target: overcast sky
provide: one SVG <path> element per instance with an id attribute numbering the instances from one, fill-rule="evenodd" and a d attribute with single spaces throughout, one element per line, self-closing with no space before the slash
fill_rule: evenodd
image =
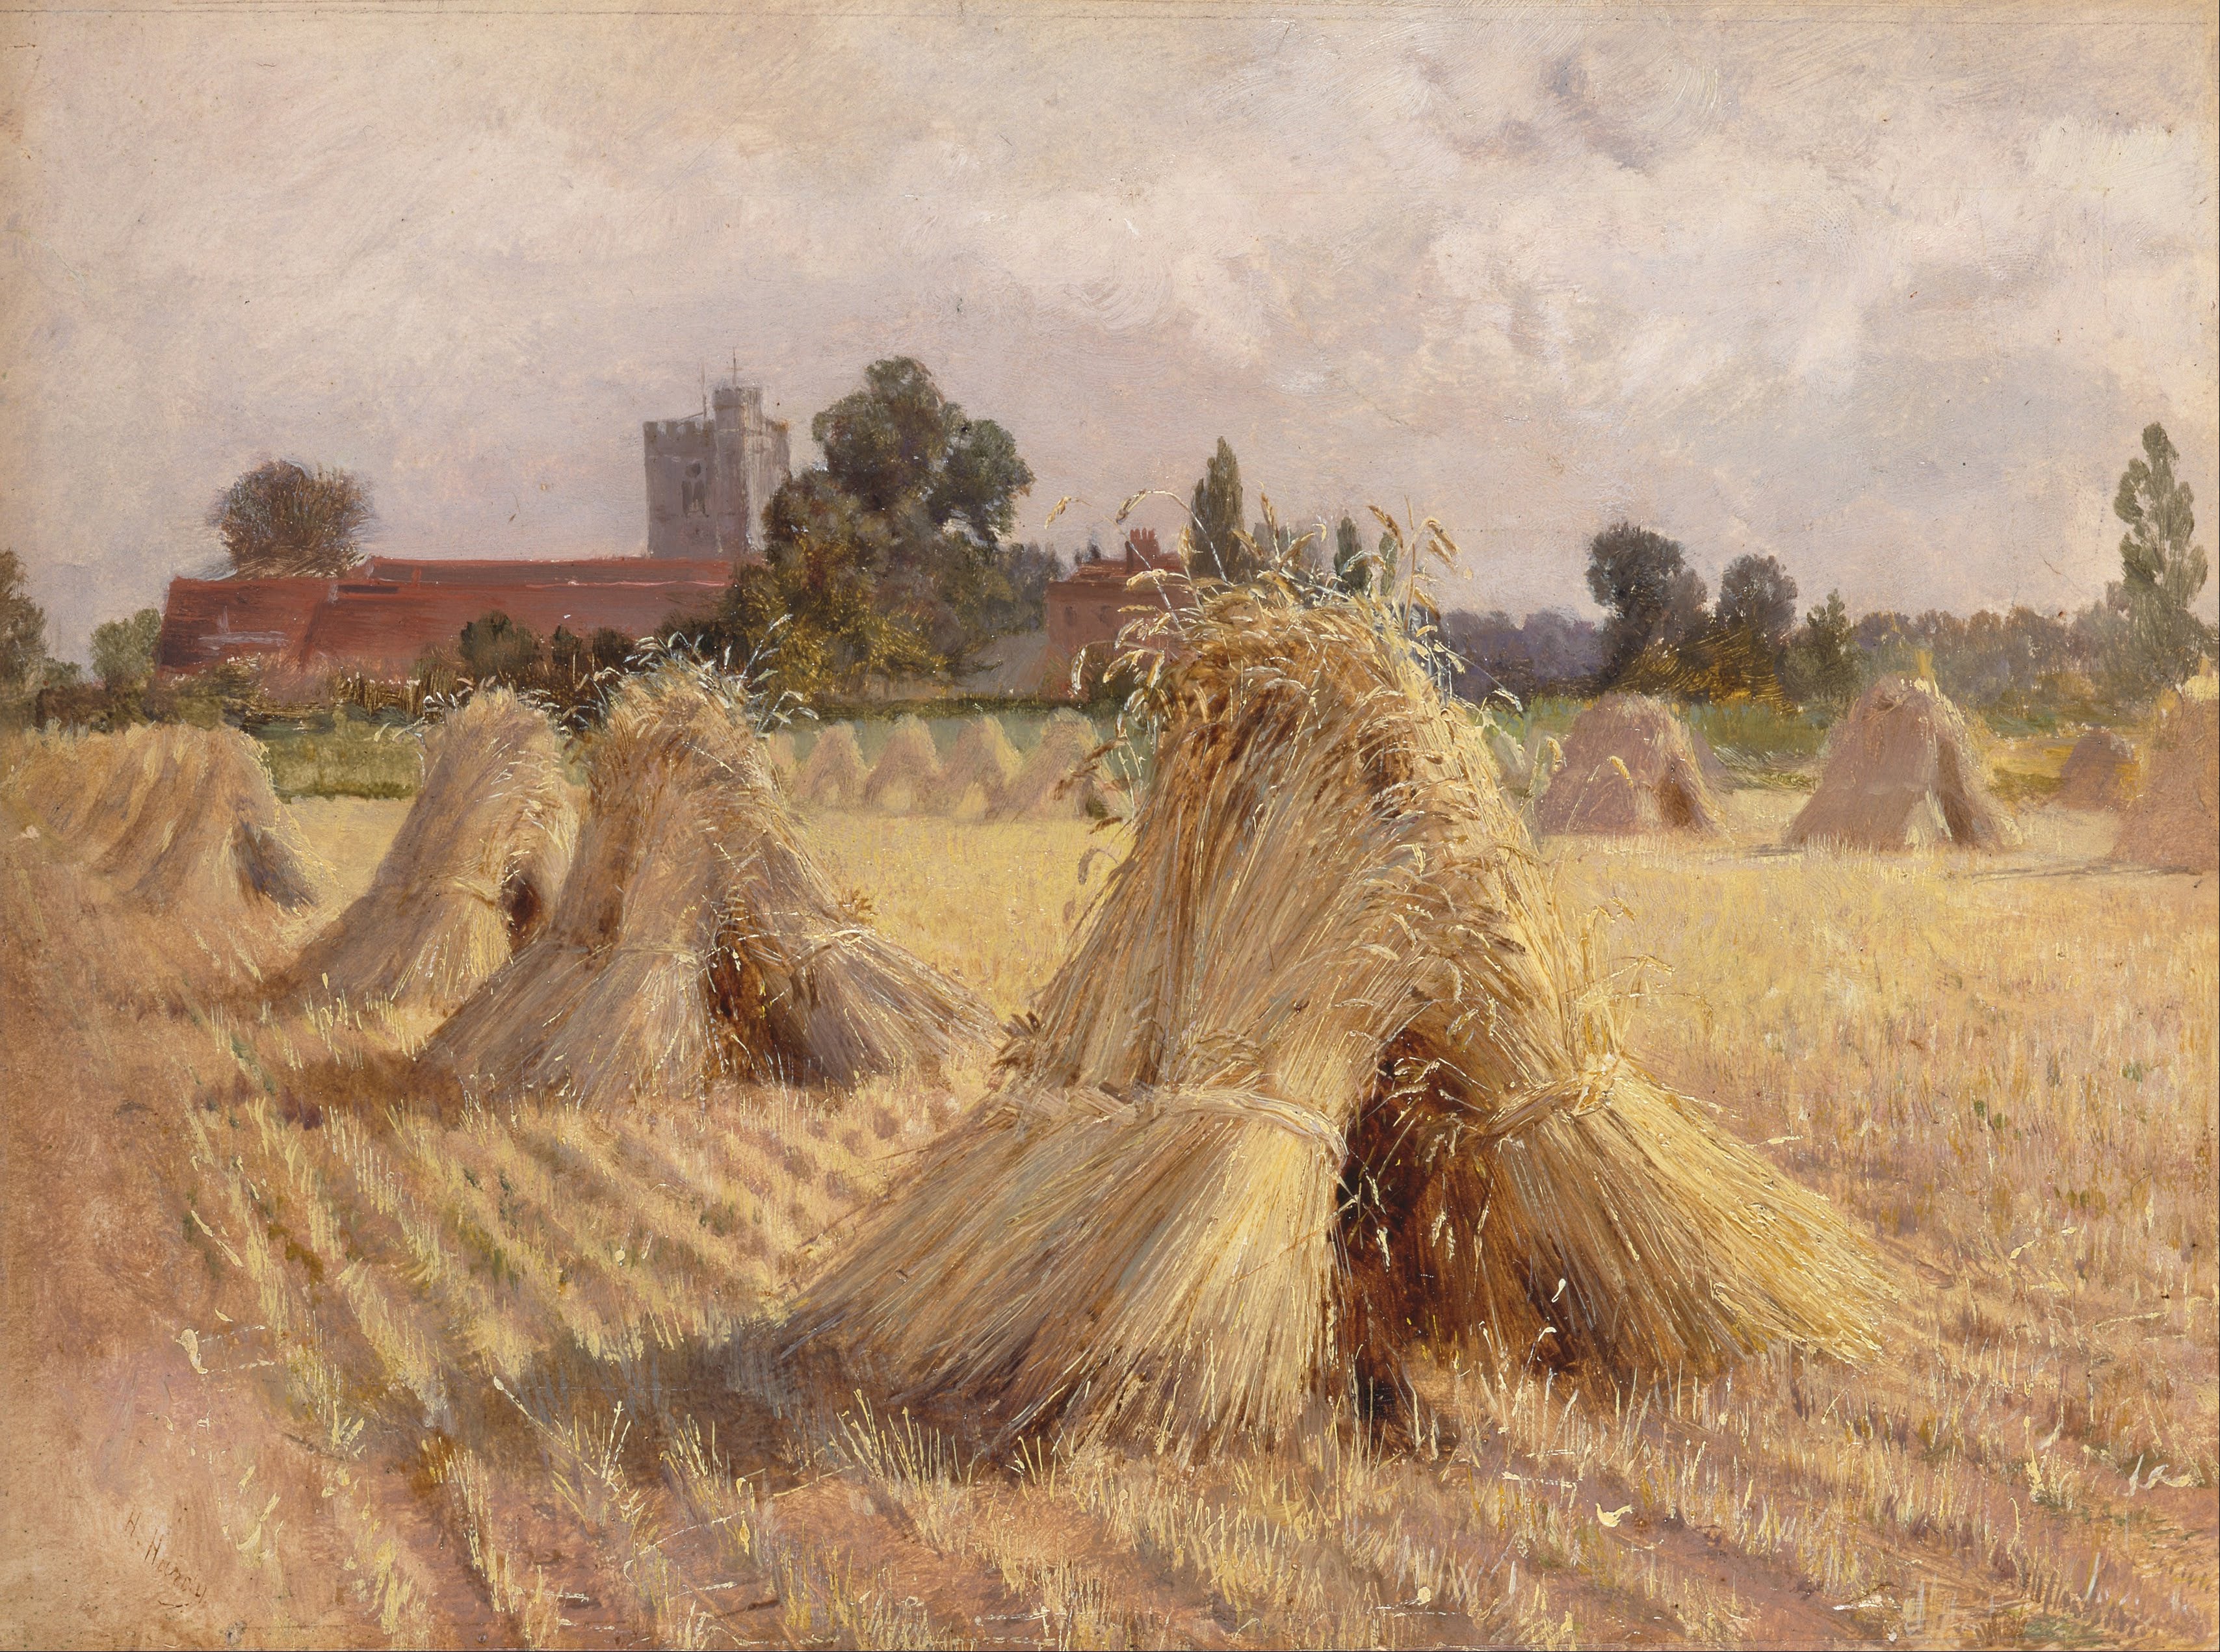
<path id="1" fill-rule="evenodd" d="M 231 477 L 272 454 L 348 467 L 371 483 L 389 553 L 575 557 L 644 548 L 640 420 L 688 413 L 735 352 L 796 431 L 877 356 L 914 353 L 969 409 L 1007 424 L 1039 478 L 1021 514 L 1028 537 L 1062 495 L 1081 499 L 1049 532 L 1069 552 L 1139 488 L 1186 491 L 1219 435 L 1285 514 L 1307 520 L 1374 502 L 1441 518 L 1467 553 L 1453 602 L 1586 609 L 1584 539 L 1623 514 L 1681 539 L 1706 577 L 1746 549 L 1780 554 L 1811 598 L 1838 585 L 1853 607 L 2081 606 L 2117 570 L 2111 493 L 2147 421 L 2167 425 L 2214 544 L 2220 390 L 2212 7 L 1473 9 L 1369 3 L 930 6 L 896 3 L 700 16 L 218 9 L 1 16 L 0 542 L 23 554 L 61 651 L 219 554 L 203 512 Z"/>

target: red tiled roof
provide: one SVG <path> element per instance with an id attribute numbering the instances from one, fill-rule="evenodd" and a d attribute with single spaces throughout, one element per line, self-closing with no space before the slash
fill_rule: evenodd
<path id="1" fill-rule="evenodd" d="M 1066 583 L 1121 585 L 1133 576 L 1149 570 L 1179 572 L 1184 566 L 1177 552 L 1162 552 L 1153 528 L 1132 531 L 1116 555 L 1077 562 Z"/>
<path id="2" fill-rule="evenodd" d="M 606 627 L 637 639 L 672 618 L 704 619 L 714 610 L 731 577 L 731 564 L 722 560 L 623 558 L 573 562 L 437 562 L 379 558 L 341 578 L 175 580 L 171 586 L 157 656 L 162 668 L 189 670 L 233 657 L 257 656 L 301 666 L 406 670 L 428 648 L 453 648 L 467 623 L 496 610 L 546 639 L 560 627 L 582 638 Z"/>
<path id="3" fill-rule="evenodd" d="M 349 575 L 352 579 L 414 583 L 499 585 L 649 583 L 674 582 L 724 585 L 732 577 L 732 563 L 724 559 L 621 558 L 555 561 L 501 559 L 444 559 L 372 557 Z"/>
<path id="4" fill-rule="evenodd" d="M 1045 590 L 1046 630 L 1052 647 L 1069 658 L 1086 648 L 1111 646 L 1126 622 L 1152 611 L 1161 611 L 1166 602 L 1182 608 L 1193 601 L 1191 590 L 1183 583 L 1162 584 L 1157 590 L 1127 590 L 1127 581 L 1147 570 L 1178 571 L 1182 565 L 1176 553 L 1161 552 L 1152 529 L 1131 533 L 1119 556 L 1078 563 L 1069 578 L 1049 583 Z"/>
<path id="5" fill-rule="evenodd" d="M 157 648 L 157 664 L 165 670 L 195 670 L 232 658 L 287 656 L 306 630 L 315 609 L 330 598 L 334 582 L 323 577 L 232 580 L 173 579 L 168 592 Z"/>

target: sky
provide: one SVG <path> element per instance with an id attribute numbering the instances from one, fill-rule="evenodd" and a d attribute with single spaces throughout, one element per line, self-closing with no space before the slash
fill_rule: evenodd
<path id="1" fill-rule="evenodd" d="M 587 556 L 645 549 L 641 420 L 685 415 L 735 358 L 795 433 L 883 355 L 916 355 L 967 409 L 1007 425 L 1038 476 L 1019 531 L 1074 551 L 1145 488 L 1185 496 L 1220 436 L 1286 520 L 1436 516 L 1462 547 L 1446 604 L 1587 611 L 1586 540 L 1622 517 L 1672 535 L 1708 580 L 1743 552 L 1777 554 L 1811 600 L 1838 588 L 1854 609 L 2086 605 L 2118 570 L 2111 493 L 2148 421 L 2165 423 L 2210 525 L 2220 508 L 2220 82 L 2211 5 L 1503 7 L 1368 3 L 767 3 L 740 10 L 219 3 L 0 14 L 0 543 L 22 555 L 58 652 L 80 658 L 91 625 L 159 601 L 168 578 L 220 564 L 207 508 L 240 471 L 274 455 L 348 468 L 370 483 L 388 555 Z M 1138 513 L 1170 537 L 1182 512 L 1159 497 Z"/>

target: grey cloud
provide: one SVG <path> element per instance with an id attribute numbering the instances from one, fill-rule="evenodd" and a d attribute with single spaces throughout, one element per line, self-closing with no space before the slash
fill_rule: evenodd
<path id="1" fill-rule="evenodd" d="M 1581 600 L 1580 542 L 1612 514 L 1651 516 L 1710 568 L 1749 547 L 1780 551 L 1808 590 L 1909 605 L 2085 602 L 2106 577 L 2108 488 L 2144 421 L 2166 419 L 2201 496 L 2216 496 L 2214 111 L 2210 17 L 2187 9 L 2096 29 L 2068 20 L 1740 22 L 1304 6 L 1200 19 L 1143 7 L 1098 16 L 888 18 L 47 18 L 5 64 L 10 150 L 0 442 L 15 463 L 0 536 L 24 552 L 65 645 L 211 552 L 201 511 L 235 471 L 272 451 L 348 464 L 371 477 L 391 549 L 490 554 L 614 553 L 640 543 L 637 421 L 683 410 L 733 349 L 800 427 L 878 353 L 919 353 L 967 404 L 1011 426 L 1041 478 L 1032 521 L 1063 493 L 1083 497 L 1055 530 L 1072 545 L 1144 485 L 1183 493 L 1220 433 L 1286 511 L 1333 515 L 1371 500 L 1441 515 L 1472 552 L 1467 596 L 1512 608 Z"/>

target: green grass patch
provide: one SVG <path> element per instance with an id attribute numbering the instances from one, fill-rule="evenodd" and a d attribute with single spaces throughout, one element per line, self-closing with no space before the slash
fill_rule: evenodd
<path id="1" fill-rule="evenodd" d="M 1552 695 L 1537 697 L 1516 711 L 1500 697 L 1485 702 L 1484 708 L 1488 720 L 1525 749 L 1537 734 L 1562 741 L 1576 718 L 1591 702 L 1581 699 Z"/>
<path id="2" fill-rule="evenodd" d="M 1826 722 L 1811 713 L 1780 711 L 1755 705 L 1721 706 L 1697 704 L 1681 708 L 1690 726 L 1706 739 L 1731 769 L 1753 777 L 1768 778 L 1807 762 L 1817 756 L 1825 739 Z M 1542 695 L 1518 712 L 1497 700 L 1487 707 L 1491 720 L 1525 748 L 1537 735 L 1563 740 L 1590 701 L 1571 697 Z"/>
<path id="3" fill-rule="evenodd" d="M 1817 756 L 1824 740 L 1828 724 L 1812 714 L 1801 711 L 1784 712 L 1756 704 L 1693 705 L 1685 709 L 1688 722 L 1732 768 L 1777 768 L 1799 764 Z"/>
<path id="4" fill-rule="evenodd" d="M 287 801 L 302 797 L 411 798 L 421 784 L 420 749 L 406 722 L 340 713 L 281 720 L 247 729 L 262 746 L 277 795 Z"/>

